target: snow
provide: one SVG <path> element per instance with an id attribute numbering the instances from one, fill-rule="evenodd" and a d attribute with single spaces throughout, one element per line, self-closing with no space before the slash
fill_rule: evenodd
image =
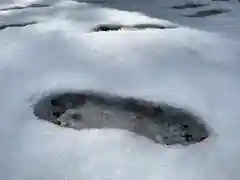
<path id="1" fill-rule="evenodd" d="M 144 11 L 143 5 L 137 12 L 122 11 L 125 7 L 123 1 L 121 7 L 113 10 L 108 4 L 106 9 L 95 4 L 80 3 L 67 1 L 55 3 L 51 7 L 0 12 L 0 24 L 29 22 L 35 20 L 39 24 L 18 28 L 10 28 L 0 31 L 0 81 L 1 85 L 0 94 L 0 111 L 1 115 L 0 136 L 1 147 L 0 152 L 0 179 L 11 180 L 23 180 L 32 179 L 36 180 L 63 179 L 75 180 L 79 179 L 90 180 L 130 180 L 134 179 L 143 180 L 210 180 L 214 179 L 223 180 L 238 180 L 240 175 L 238 168 L 240 164 L 239 123 L 240 114 L 238 109 L 240 97 L 239 50 L 238 23 L 240 5 L 230 1 L 227 6 L 231 8 L 231 12 L 217 16 L 199 20 L 182 18 L 177 12 L 169 9 L 159 13 L 158 18 L 155 10 L 150 18 L 149 9 Z M 204 142 L 186 147 L 177 146 L 167 147 L 155 143 L 145 138 L 121 130 L 92 130 L 76 131 L 69 129 L 60 128 L 52 124 L 37 119 L 33 114 L 32 105 L 44 95 L 54 91 L 90 89 L 125 96 L 132 96 L 154 101 L 158 101 L 185 108 L 202 117 L 212 130 L 212 135 Z M 174 29 L 134 31 L 126 30 L 114 32 L 91 32 L 92 28 L 101 23 L 120 23 L 125 24 L 148 23 L 156 23 L 167 26 L 178 26 Z M 229 22 L 233 29 L 222 27 Z M 29 1 L 8 2 L 12 3 L 29 3 Z M 166 9 L 165 3 L 158 5 Z M 214 25 L 222 29 L 213 29 Z M 7 2 L 1 2 L 5 7 Z"/>

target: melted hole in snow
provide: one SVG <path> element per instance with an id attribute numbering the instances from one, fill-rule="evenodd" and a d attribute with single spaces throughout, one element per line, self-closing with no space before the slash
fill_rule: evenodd
<path id="1" fill-rule="evenodd" d="M 225 9 L 213 9 L 211 10 L 205 10 L 199 11 L 194 14 L 184 15 L 187 17 L 191 17 L 195 18 L 200 17 L 205 17 L 213 15 L 216 15 L 229 12 L 231 10 Z"/>
<path id="2" fill-rule="evenodd" d="M 151 24 L 145 23 L 143 24 L 128 25 L 114 24 L 101 24 L 92 29 L 93 32 L 110 31 L 129 30 L 136 30 L 153 29 L 169 29 L 176 28 L 176 26 L 166 26 L 158 24 Z"/>
<path id="3" fill-rule="evenodd" d="M 0 25 L 0 30 L 3 30 L 7 28 L 18 27 L 24 27 L 29 25 L 33 25 L 37 23 L 36 21 L 32 21 L 32 22 L 21 23 L 17 23 L 11 24 Z"/>
<path id="4" fill-rule="evenodd" d="M 164 104 L 158 104 L 140 99 L 128 98 L 101 93 L 87 92 L 68 92 L 60 94 L 52 94 L 39 100 L 34 106 L 34 113 L 36 117 L 50 122 L 63 127 L 72 128 L 76 130 L 81 130 L 87 128 L 114 128 L 126 130 L 133 132 L 139 135 L 144 136 L 158 143 L 169 145 L 181 144 L 182 145 L 188 145 L 200 142 L 209 136 L 209 132 L 203 122 L 200 118 L 183 109 Z"/>

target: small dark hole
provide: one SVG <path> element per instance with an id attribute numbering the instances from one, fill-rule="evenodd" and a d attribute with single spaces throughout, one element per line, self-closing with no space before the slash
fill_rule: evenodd
<path id="1" fill-rule="evenodd" d="M 188 125 L 182 125 L 181 128 L 182 130 L 186 130 L 190 128 L 189 127 Z"/>
<path id="2" fill-rule="evenodd" d="M 57 125 L 61 125 L 61 122 L 59 121 L 52 121 L 53 123 Z"/>
<path id="3" fill-rule="evenodd" d="M 107 31 L 117 31 L 122 29 L 124 27 L 122 25 L 112 24 L 106 25 L 108 24 L 104 25 L 100 25 L 93 29 L 94 32 Z"/>
<path id="4" fill-rule="evenodd" d="M 185 136 L 186 141 L 191 141 L 193 137 L 191 136 L 193 135 L 187 134 Z"/>
<path id="5" fill-rule="evenodd" d="M 57 106 L 58 104 L 56 100 L 54 99 L 53 98 L 50 102 L 52 106 Z"/>
<path id="6" fill-rule="evenodd" d="M 52 112 L 53 116 L 57 117 L 57 118 L 61 116 L 62 113 L 58 112 L 53 112 L 53 114 Z"/>
<path id="7" fill-rule="evenodd" d="M 202 141 L 206 139 L 208 137 L 206 136 L 202 136 L 200 139 L 200 141 Z"/>

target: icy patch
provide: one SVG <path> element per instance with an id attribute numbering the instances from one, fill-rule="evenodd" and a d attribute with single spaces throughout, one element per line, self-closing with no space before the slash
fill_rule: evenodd
<path id="1" fill-rule="evenodd" d="M 197 143 L 205 139 L 210 135 L 202 120 L 183 109 L 177 108 L 164 104 L 158 104 L 140 99 L 126 98 L 99 93 L 88 92 L 74 93 L 66 92 L 66 93 L 47 96 L 40 100 L 34 107 L 34 113 L 38 118 L 43 119 L 58 125 L 71 128 L 78 130 L 93 128 L 103 129 L 108 128 L 114 128 L 127 130 L 146 137 L 156 142 L 168 145 L 173 145 L 177 144 L 186 145 Z"/>

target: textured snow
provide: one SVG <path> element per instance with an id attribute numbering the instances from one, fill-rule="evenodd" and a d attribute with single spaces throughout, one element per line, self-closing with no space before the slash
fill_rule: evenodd
<path id="1" fill-rule="evenodd" d="M 227 4 L 233 12 L 198 20 L 181 18 L 180 14 L 172 10 L 161 11 L 158 17 L 155 10 L 150 18 L 149 9 L 144 11 L 143 7 L 137 12 L 120 11 L 126 6 L 119 7 L 121 10 L 100 7 L 98 5 L 66 1 L 55 4 L 52 0 L 53 6 L 45 8 L 17 10 L 6 12 L 0 12 L 0 24 L 7 24 L 35 21 L 39 24 L 18 28 L 10 28 L 0 31 L 0 100 L 1 123 L 0 128 L 0 180 L 48 180 L 52 179 L 91 180 L 157 180 L 161 179 L 166 180 L 238 180 L 240 175 L 238 168 L 240 164 L 240 149 L 239 138 L 240 114 L 239 109 L 240 91 L 239 50 L 240 46 L 238 34 L 239 5 L 232 3 Z M 33 114 L 32 106 L 40 98 L 49 92 L 72 90 L 97 90 L 124 96 L 133 96 L 159 102 L 164 102 L 187 109 L 203 118 L 211 128 L 213 134 L 205 142 L 186 147 L 177 146 L 171 147 L 166 147 L 156 144 L 145 138 L 121 130 L 85 130 L 80 132 L 69 129 L 60 128 L 50 123 L 38 120 Z M 147 23 L 156 23 L 164 25 L 177 25 L 176 29 L 133 31 L 101 32 L 91 32 L 92 28 L 101 23 L 120 23 L 124 24 Z M 7 3 L 29 3 L 29 1 L 0 1 L 5 8 Z M 166 8 L 164 3 L 159 5 Z M 233 28 L 226 28 L 229 24 Z"/>

